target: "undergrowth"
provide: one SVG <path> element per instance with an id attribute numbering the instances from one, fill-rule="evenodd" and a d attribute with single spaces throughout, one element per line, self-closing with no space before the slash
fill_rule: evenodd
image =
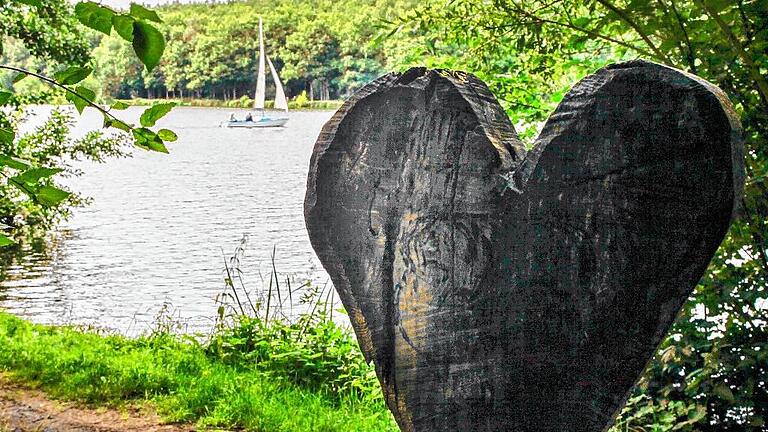
<path id="1" fill-rule="evenodd" d="M 281 286 L 274 265 L 267 289 L 255 294 L 245 289 L 239 268 L 239 261 L 245 249 L 244 241 L 227 263 L 226 289 L 219 297 L 217 326 L 205 340 L 173 332 L 167 319 L 161 319 L 151 333 L 135 338 L 69 326 L 36 325 L 9 314 L 0 312 L 0 369 L 13 379 L 42 389 L 53 396 L 94 405 L 117 406 L 133 400 L 150 403 L 170 422 L 194 422 L 201 426 L 233 428 L 264 432 L 317 431 L 397 431 L 394 421 L 386 408 L 372 367 L 366 363 L 353 336 L 331 319 L 333 308 L 330 293 L 307 285 L 294 288 L 288 283 Z"/>

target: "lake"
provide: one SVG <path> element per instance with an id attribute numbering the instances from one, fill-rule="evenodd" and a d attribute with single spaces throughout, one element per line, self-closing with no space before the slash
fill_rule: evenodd
<path id="1" fill-rule="evenodd" d="M 90 324 L 132 334 L 146 330 L 166 303 L 176 318 L 188 324 L 190 332 L 209 329 L 217 307 L 214 300 L 224 288 L 224 261 L 231 255 L 243 236 L 247 236 L 246 254 L 240 265 L 247 288 L 259 291 L 269 278 L 273 248 L 276 268 L 282 279 L 289 276 L 296 286 L 308 280 L 315 284 L 330 283 L 310 245 L 303 218 L 303 204 L 309 160 L 315 139 L 332 112 L 290 112 L 287 127 L 249 130 L 221 128 L 217 125 L 235 111 L 242 118 L 245 110 L 177 107 L 156 125 L 174 130 L 180 138 L 169 145 L 170 155 L 135 150 L 130 158 L 110 160 L 103 164 L 76 163 L 85 172 L 81 177 L 64 179 L 59 182 L 93 199 L 89 206 L 76 209 L 72 218 L 60 226 L 42 251 L 29 251 L 6 269 L 7 277 L 0 285 L 0 307 L 38 322 Z M 77 136 L 101 126 L 101 116 L 90 108 L 77 122 L 72 133 Z M 51 107 L 38 107 L 27 128 L 40 123 Z M 133 107 L 119 115 L 136 123 L 143 108 Z"/>

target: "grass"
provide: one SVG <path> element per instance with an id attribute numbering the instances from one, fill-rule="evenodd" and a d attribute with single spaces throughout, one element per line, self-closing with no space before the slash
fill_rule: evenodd
<path id="1" fill-rule="evenodd" d="M 132 339 L 117 335 L 104 335 L 72 327 L 35 325 L 12 315 L 0 312 L 0 367 L 14 379 L 41 389 L 55 397 L 93 405 L 119 406 L 129 401 L 142 401 L 152 404 L 169 422 L 194 422 L 201 426 L 240 428 L 255 431 L 397 431 L 379 395 L 358 392 L 333 393 L 329 390 L 339 384 L 327 383 L 317 377 L 298 379 L 300 367 L 290 375 L 288 364 L 299 363 L 298 356 L 249 355 L 235 335 L 239 328 L 216 336 L 214 344 L 202 344 L 188 337 L 159 333 Z M 269 338 L 250 321 L 251 327 L 243 331 L 263 341 Z"/>
<path id="2" fill-rule="evenodd" d="M 139 106 L 150 106 L 158 102 L 173 102 L 180 106 L 211 107 L 246 108 L 253 108 L 253 101 L 250 97 L 245 96 L 238 99 L 226 101 L 215 99 L 199 99 L 187 98 L 181 99 L 177 98 L 167 99 L 150 99 L 144 98 L 122 99 L 120 101 L 130 105 Z M 340 100 L 311 101 L 305 98 L 288 101 L 289 110 L 337 110 L 344 102 Z M 273 106 L 273 101 L 265 101 L 266 109 L 271 109 Z"/>
<path id="3" fill-rule="evenodd" d="M 264 432 L 398 431 L 394 421 L 385 405 L 373 367 L 365 362 L 354 336 L 332 321 L 332 291 L 304 285 L 294 288 L 287 279 L 282 287 L 274 265 L 266 288 L 258 293 L 247 292 L 240 276 L 239 263 L 245 249 L 245 238 L 226 264 L 225 289 L 219 297 L 217 325 L 205 339 L 174 333 L 175 324 L 167 313 L 159 316 L 152 332 L 136 338 L 70 326 L 38 325 L 0 311 L 0 369 L 13 379 L 42 390 L 54 397 L 81 402 L 91 406 L 118 407 L 127 403 L 149 404 L 169 422 L 193 422 L 202 427 L 232 428 Z M 287 298 L 289 307 L 305 311 L 293 318 L 285 313 Z M 300 296 L 294 306 L 293 296 Z"/>

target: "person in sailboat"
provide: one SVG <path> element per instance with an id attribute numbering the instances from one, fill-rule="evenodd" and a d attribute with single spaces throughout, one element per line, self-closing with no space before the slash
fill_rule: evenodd
<path id="1" fill-rule="evenodd" d="M 229 120 L 231 122 L 236 122 L 237 120 L 234 112 L 233 111 L 230 115 Z"/>
<path id="2" fill-rule="evenodd" d="M 253 120 L 252 114 L 250 112 L 246 114 L 245 121 L 247 122 L 252 122 Z"/>

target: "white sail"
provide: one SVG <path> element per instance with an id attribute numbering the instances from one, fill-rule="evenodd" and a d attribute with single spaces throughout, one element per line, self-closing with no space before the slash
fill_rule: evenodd
<path id="1" fill-rule="evenodd" d="M 287 101 L 282 84 L 278 75 L 269 57 L 267 57 L 267 60 L 276 89 L 274 108 L 277 109 L 282 109 L 288 112 L 288 106 Z"/>
<path id="2" fill-rule="evenodd" d="M 259 57 L 259 64 L 258 69 L 257 82 L 254 105 L 254 109 L 264 109 L 265 97 L 265 54 L 263 38 L 262 21 L 261 16 L 259 19 L 259 48 L 260 52 Z"/>

